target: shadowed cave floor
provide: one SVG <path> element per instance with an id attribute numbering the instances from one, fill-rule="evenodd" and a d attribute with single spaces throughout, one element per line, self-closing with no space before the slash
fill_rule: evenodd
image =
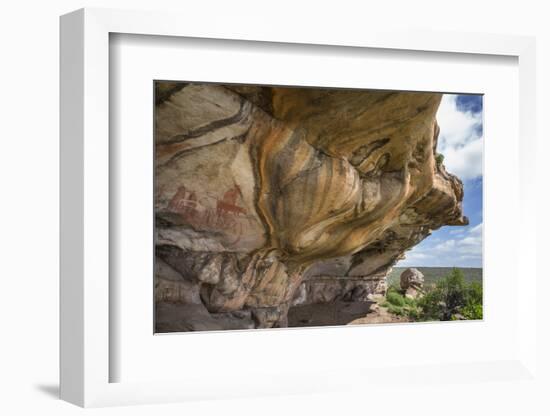
<path id="1" fill-rule="evenodd" d="M 357 319 L 365 317 L 367 314 L 372 313 L 371 306 L 375 304 L 374 302 L 354 302 L 336 301 L 336 302 L 301 305 L 289 308 L 288 319 L 288 327 L 295 327 L 324 326 L 345 325 Z"/>
<path id="2" fill-rule="evenodd" d="M 387 312 L 386 308 L 380 307 L 374 302 L 353 302 L 335 301 L 337 302 L 301 305 L 290 308 L 288 315 L 288 327 L 297 327 L 333 326 L 354 324 L 370 324 L 400 322 L 406 322 L 406 319 L 391 314 Z"/>
<path id="3" fill-rule="evenodd" d="M 353 324 L 371 324 L 401 322 L 406 322 L 406 319 L 388 313 L 386 308 L 381 307 L 374 302 L 355 302 L 335 301 L 337 302 L 300 305 L 289 308 L 288 319 L 288 327 L 304 327 L 337 326 Z M 161 302 L 156 306 L 156 332 L 179 332 L 242 329 L 254 329 L 254 323 L 250 317 L 240 315 L 237 311 L 235 314 L 209 314 L 202 305 L 173 304 Z"/>

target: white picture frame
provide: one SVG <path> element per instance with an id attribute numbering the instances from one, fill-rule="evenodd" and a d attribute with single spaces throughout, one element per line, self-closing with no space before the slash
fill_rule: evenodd
<path id="1" fill-rule="evenodd" d="M 382 379 L 390 373 L 401 377 L 404 370 L 422 383 L 433 383 L 445 371 L 455 378 L 468 380 L 472 374 L 483 373 L 485 378 L 537 382 L 536 339 L 536 321 L 528 318 L 536 314 L 536 250 L 531 249 L 536 239 L 536 207 L 534 185 L 527 174 L 535 159 L 535 42 L 533 38 L 503 35 L 410 31 L 352 30 L 329 34 L 314 25 L 308 32 L 287 27 L 285 31 L 268 23 L 242 28 L 237 32 L 229 21 L 221 19 L 210 26 L 199 20 L 185 20 L 176 14 L 98 9 L 82 9 L 61 17 L 61 305 L 60 318 L 61 398 L 82 407 L 179 401 L 220 397 L 246 397 L 265 394 L 289 394 L 330 391 L 372 384 L 372 377 Z M 517 58 L 519 67 L 519 207 L 520 214 L 517 226 L 518 263 L 512 273 L 522 272 L 522 282 L 529 290 L 517 288 L 518 345 L 515 354 L 504 360 L 466 363 L 442 362 L 438 365 L 418 363 L 414 371 L 395 368 L 370 369 L 370 378 L 361 376 L 360 370 L 346 368 L 330 370 L 322 383 L 312 374 L 289 373 L 272 374 L 264 379 L 230 384 L 230 378 L 221 381 L 215 389 L 207 378 L 174 381 L 112 382 L 110 366 L 117 356 L 110 348 L 110 312 L 111 304 L 109 275 L 111 264 L 109 248 L 110 232 L 110 171 L 113 167 L 109 151 L 109 36 L 116 33 L 191 38 L 221 39 L 239 41 L 293 44 L 435 52 L 442 54 L 466 54 L 503 55 Z"/>

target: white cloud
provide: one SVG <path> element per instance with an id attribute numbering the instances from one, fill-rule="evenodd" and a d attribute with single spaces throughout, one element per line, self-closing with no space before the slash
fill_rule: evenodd
<path id="1" fill-rule="evenodd" d="M 418 252 L 416 254 L 415 252 L 413 256 L 417 259 L 425 259 L 431 257 L 427 254 Z"/>
<path id="2" fill-rule="evenodd" d="M 406 253 L 406 258 L 397 263 L 397 267 L 412 267 L 417 266 L 421 264 L 431 263 L 433 260 L 433 256 L 427 253 L 420 252 L 417 248 L 416 250 L 410 251 Z"/>
<path id="3" fill-rule="evenodd" d="M 456 102 L 456 95 L 445 94 L 443 97 L 437 113 L 437 120 L 440 127 L 440 132 L 438 144 L 438 152 L 444 155 L 444 164 L 448 171 L 456 175 L 463 180 L 472 179 L 481 176 L 482 172 L 482 153 L 483 141 L 482 137 L 479 133 L 482 125 L 482 118 L 481 113 L 462 112 L 457 109 Z"/>
<path id="4" fill-rule="evenodd" d="M 456 240 L 451 239 L 444 242 L 434 247 L 434 250 L 441 252 L 449 252 L 454 250 L 456 246 Z"/>
<path id="5" fill-rule="evenodd" d="M 457 228 L 457 229 L 450 230 L 449 233 L 449 234 L 454 235 L 462 234 L 466 231 L 465 230 L 461 228 Z"/>
<path id="6" fill-rule="evenodd" d="M 465 262 L 476 267 L 481 263 L 482 255 L 482 223 L 465 229 L 463 234 L 451 234 L 452 238 L 442 241 L 430 241 L 428 245 L 415 246 L 411 251 L 406 252 L 406 258 L 397 264 L 398 267 L 411 267 L 424 265 L 435 266 L 444 266 L 448 267 L 461 265 Z"/>
<path id="7" fill-rule="evenodd" d="M 433 250 L 439 253 L 452 253 L 453 255 L 460 256 L 476 257 L 481 258 L 482 250 L 482 222 L 474 227 L 470 228 L 464 236 L 459 236 L 456 238 L 448 240 L 434 247 Z"/>

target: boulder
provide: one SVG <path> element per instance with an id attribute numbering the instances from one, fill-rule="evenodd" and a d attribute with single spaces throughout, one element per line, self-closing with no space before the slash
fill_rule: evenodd
<path id="1" fill-rule="evenodd" d="M 416 268 L 408 268 L 401 273 L 400 278 L 400 286 L 404 294 L 408 298 L 415 299 L 423 294 L 424 275 Z"/>
<path id="2" fill-rule="evenodd" d="M 422 289 L 424 282 L 424 275 L 418 269 L 414 268 L 408 268 L 402 272 L 400 276 L 400 285 L 401 289 L 405 291 L 410 288 L 417 289 Z"/>

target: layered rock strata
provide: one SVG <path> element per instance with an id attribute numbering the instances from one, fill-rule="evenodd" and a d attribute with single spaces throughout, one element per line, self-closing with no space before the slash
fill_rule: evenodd
<path id="1" fill-rule="evenodd" d="M 282 327 L 287 326 L 288 307 L 306 303 L 366 300 L 369 294 L 385 292 L 385 276 L 404 253 L 442 225 L 465 225 L 467 221 L 462 212 L 463 184 L 435 160 L 438 131 L 435 115 L 441 98 L 440 94 L 305 88 L 290 88 L 178 83 L 156 83 L 155 140 L 155 184 L 156 248 L 155 297 L 157 304 L 157 327 L 158 331 Z"/>

